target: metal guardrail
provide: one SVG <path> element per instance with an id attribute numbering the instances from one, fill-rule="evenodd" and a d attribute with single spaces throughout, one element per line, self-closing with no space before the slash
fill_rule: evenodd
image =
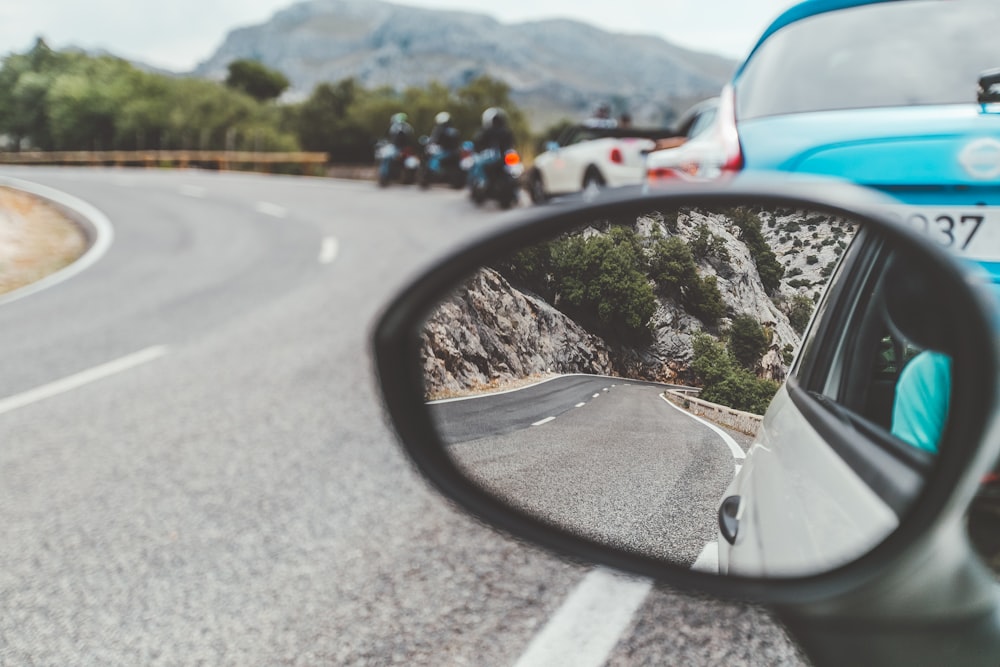
<path id="1" fill-rule="evenodd" d="M 0 164 L 33 165 L 78 165 L 105 166 L 186 167 L 192 165 L 211 165 L 220 170 L 249 165 L 256 169 L 278 164 L 287 165 L 325 166 L 329 159 L 328 154 L 323 152 L 270 152 L 236 151 L 172 150 L 158 151 L 44 151 L 0 152 Z"/>

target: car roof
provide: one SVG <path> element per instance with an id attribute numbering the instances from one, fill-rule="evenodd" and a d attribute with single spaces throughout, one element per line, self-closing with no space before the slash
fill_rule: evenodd
<path id="1" fill-rule="evenodd" d="M 903 1 L 905 0 L 807 0 L 791 7 L 781 14 L 767 27 L 742 63 L 734 74 L 734 79 L 739 77 L 746 65 L 758 49 L 770 36 L 788 25 L 812 16 L 833 11 L 860 6 Z"/>

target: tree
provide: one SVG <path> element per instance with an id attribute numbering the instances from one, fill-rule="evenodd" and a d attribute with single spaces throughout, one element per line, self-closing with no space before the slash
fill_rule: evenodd
<path id="1" fill-rule="evenodd" d="M 728 333 L 729 341 L 729 349 L 734 359 L 744 368 L 751 371 L 755 369 L 759 361 L 766 351 L 768 346 L 767 336 L 760 324 L 752 315 L 743 314 L 734 318 Z"/>
<path id="2" fill-rule="evenodd" d="M 269 68 L 254 60 L 246 59 L 241 59 L 229 62 L 228 73 L 225 83 L 228 87 L 244 92 L 260 102 L 276 99 L 289 87 L 289 81 L 281 72 Z"/>
<path id="3" fill-rule="evenodd" d="M 805 331 L 814 309 L 814 305 L 812 299 L 806 295 L 798 294 L 793 297 L 788 312 L 789 321 L 793 329 L 800 335 Z"/>
<path id="4" fill-rule="evenodd" d="M 708 334 L 700 333 L 695 336 L 693 342 L 693 359 L 691 367 L 703 385 L 699 397 L 707 401 L 758 414 L 763 414 L 780 385 L 776 382 L 756 377 L 752 372 L 740 366 L 727 348 Z"/>

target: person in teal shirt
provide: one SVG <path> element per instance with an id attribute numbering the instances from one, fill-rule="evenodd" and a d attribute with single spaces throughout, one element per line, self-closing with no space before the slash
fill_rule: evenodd
<path id="1" fill-rule="evenodd" d="M 948 415 L 951 390 L 951 359 L 948 355 L 930 350 L 925 350 L 914 357 L 903 369 L 897 382 L 893 407 L 891 433 L 914 447 L 936 454 Z"/>

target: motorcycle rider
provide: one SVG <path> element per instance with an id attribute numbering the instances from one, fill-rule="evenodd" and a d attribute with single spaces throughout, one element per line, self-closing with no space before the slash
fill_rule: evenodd
<path id="1" fill-rule="evenodd" d="M 610 129 L 618 126 L 617 122 L 611 115 L 611 107 L 606 103 L 601 103 L 596 109 L 593 116 L 584 121 L 583 125 L 586 127 Z"/>
<path id="2" fill-rule="evenodd" d="M 460 143 L 460 138 L 457 129 L 452 125 L 450 113 L 446 111 L 441 111 L 435 117 L 435 125 L 431 132 L 429 139 L 429 143 L 438 145 L 443 150 L 447 152 L 454 152 L 458 150 Z"/>
<path id="3" fill-rule="evenodd" d="M 407 147 L 413 144 L 414 131 L 412 127 L 408 122 L 407 114 L 400 112 L 393 115 L 390 120 L 390 125 L 387 134 L 389 141 L 401 151 Z"/>
<path id="4" fill-rule="evenodd" d="M 489 149 L 499 150 L 501 154 L 514 148 L 514 137 L 512 131 L 510 130 L 506 113 L 502 108 L 492 107 L 485 110 L 482 115 L 482 127 L 474 139 L 475 151 L 480 152 Z"/>

